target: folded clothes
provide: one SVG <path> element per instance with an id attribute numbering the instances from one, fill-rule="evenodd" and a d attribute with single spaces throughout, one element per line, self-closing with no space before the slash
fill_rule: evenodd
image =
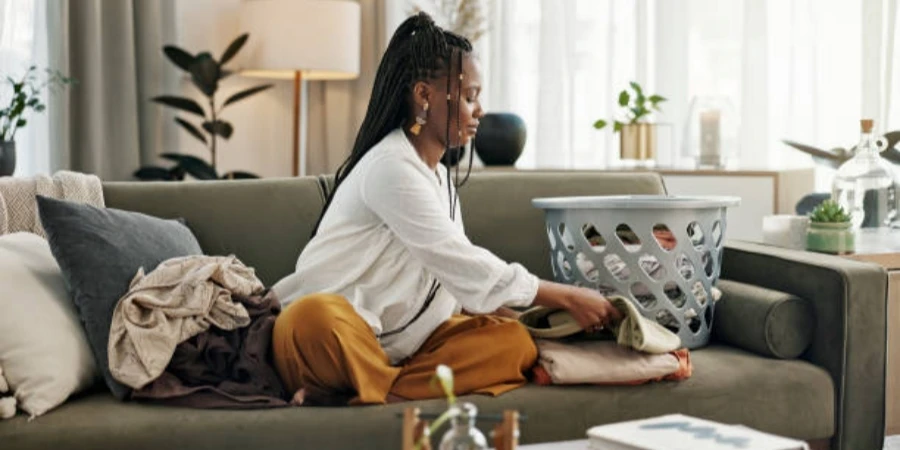
<path id="1" fill-rule="evenodd" d="M 619 322 L 610 325 L 609 330 L 615 335 L 617 343 L 622 346 L 645 352 L 658 354 L 671 352 L 681 347 L 681 341 L 679 337 L 659 323 L 640 314 L 635 305 L 629 300 L 620 296 L 612 296 L 607 299 L 620 311 L 622 318 Z M 518 319 L 524 325 L 531 335 L 537 338 L 561 338 L 577 334 L 582 331 L 578 324 L 568 311 L 554 309 L 538 306 L 525 311 Z"/>
<path id="2" fill-rule="evenodd" d="M 689 378 L 693 372 L 688 350 L 684 349 L 662 354 L 648 354 L 618 345 L 610 341 L 588 341 L 566 342 L 539 339 L 535 341 L 539 351 L 538 364 L 533 368 L 534 381 L 539 385 L 588 384 L 600 384 L 633 385 L 665 380 L 677 381 Z"/>

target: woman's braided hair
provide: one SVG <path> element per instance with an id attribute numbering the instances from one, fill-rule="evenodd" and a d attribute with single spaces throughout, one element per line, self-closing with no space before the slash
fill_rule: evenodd
<path id="1" fill-rule="evenodd" d="M 462 71 L 462 56 L 472 52 L 472 45 L 466 38 L 440 28 L 427 13 L 420 12 L 405 20 L 395 32 L 382 58 L 375 78 L 372 92 L 365 117 L 361 125 L 350 155 L 337 170 L 334 184 L 313 231 L 314 236 L 338 188 L 367 152 L 392 131 L 404 124 L 408 113 L 408 101 L 412 87 L 419 81 L 430 80 L 447 75 L 448 94 L 451 76 L 458 76 Z M 451 151 L 449 147 L 450 114 L 448 114 L 447 126 L 446 155 L 458 163 L 460 151 Z M 451 198 L 451 212 L 455 211 L 455 198 Z M 460 93 L 456 92 L 456 102 L 460 100 Z"/>

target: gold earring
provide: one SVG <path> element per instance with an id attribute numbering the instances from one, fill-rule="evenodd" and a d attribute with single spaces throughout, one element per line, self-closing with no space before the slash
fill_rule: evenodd
<path id="1" fill-rule="evenodd" d="M 418 136 L 420 133 L 422 128 L 426 123 L 427 114 L 429 106 L 428 102 L 425 102 L 421 114 L 417 115 L 415 119 L 416 123 L 411 126 L 410 131 L 412 134 Z"/>

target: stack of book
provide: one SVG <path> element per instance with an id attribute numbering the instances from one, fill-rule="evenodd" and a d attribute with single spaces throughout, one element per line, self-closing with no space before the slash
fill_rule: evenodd
<path id="1" fill-rule="evenodd" d="M 588 430 L 589 446 L 590 450 L 808 450 L 807 444 L 802 441 L 788 439 L 760 432 L 741 425 L 728 425 L 678 414 L 674 414 L 647 419 L 597 426 Z"/>

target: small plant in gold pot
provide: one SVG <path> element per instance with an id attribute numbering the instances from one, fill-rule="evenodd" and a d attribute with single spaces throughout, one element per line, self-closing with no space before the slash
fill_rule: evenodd
<path id="1" fill-rule="evenodd" d="M 656 125 L 647 121 L 653 111 L 660 111 L 659 104 L 667 100 L 662 96 L 645 94 L 641 86 L 635 82 L 630 82 L 630 92 L 628 89 L 621 91 L 618 97 L 618 104 L 623 110 L 621 120 L 613 120 L 614 132 L 620 133 L 620 157 L 624 160 L 648 161 L 654 159 L 656 155 Z M 608 125 L 608 121 L 600 119 L 593 124 L 594 128 L 600 130 Z"/>
<path id="2" fill-rule="evenodd" d="M 807 235 L 807 249 L 813 251 L 836 254 L 853 253 L 855 245 L 855 236 L 851 226 L 851 218 L 844 208 L 832 199 L 824 201 L 814 209 L 810 215 L 810 223 Z"/>

